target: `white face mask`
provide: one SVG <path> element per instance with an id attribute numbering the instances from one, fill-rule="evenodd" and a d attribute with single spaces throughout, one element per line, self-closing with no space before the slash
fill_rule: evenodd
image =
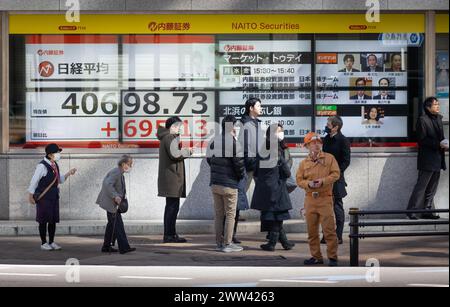
<path id="1" fill-rule="evenodd" d="M 283 141 L 285 138 L 285 133 L 284 132 L 280 132 L 278 135 L 278 139 L 279 141 Z"/>
<path id="2" fill-rule="evenodd" d="M 54 159 L 53 157 L 54 161 L 58 162 L 59 160 L 60 162 L 61 156 L 61 154 L 59 153 L 55 153 L 54 155 Z"/>
<path id="3" fill-rule="evenodd" d="M 170 133 L 175 135 L 179 135 L 180 134 L 182 125 L 177 123 L 175 123 L 170 129 Z"/>

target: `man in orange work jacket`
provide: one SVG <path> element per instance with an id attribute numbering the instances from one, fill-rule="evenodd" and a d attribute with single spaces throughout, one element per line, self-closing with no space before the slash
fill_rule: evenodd
<path id="1" fill-rule="evenodd" d="M 312 258 L 304 262 L 305 265 L 319 265 L 324 263 L 320 247 L 320 242 L 319 225 L 323 226 L 322 227 L 327 245 L 327 254 L 329 261 L 329 266 L 338 266 L 338 260 L 337 252 L 338 248 L 338 242 L 336 232 L 336 226 L 333 205 L 333 185 L 340 177 L 340 171 L 338 163 L 332 155 L 322 151 L 322 140 L 316 133 L 310 132 L 305 137 L 304 142 L 309 151 L 309 156 L 301 162 L 297 174 L 297 183 L 301 188 L 305 190 L 305 214 L 308 230 L 308 239 Z"/>

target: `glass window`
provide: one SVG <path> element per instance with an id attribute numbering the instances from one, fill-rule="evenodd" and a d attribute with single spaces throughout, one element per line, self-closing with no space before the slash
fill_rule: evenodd
<path id="1" fill-rule="evenodd" d="M 83 148 L 158 147 L 156 130 L 169 116 L 179 116 L 184 120 L 183 138 L 195 142 L 205 141 L 211 132 L 209 125 L 228 115 L 242 116 L 244 103 L 250 97 L 259 97 L 263 103 L 262 121 L 265 127 L 277 121 L 284 125 L 288 142 L 299 143 L 311 129 L 322 133 L 328 116 L 336 114 L 344 118 L 344 134 L 351 138 L 354 146 L 407 146 L 414 142 L 413 121 L 415 109 L 423 94 L 423 34 L 401 34 L 335 34 L 331 35 L 297 34 L 232 34 L 226 35 L 10 35 L 10 99 L 11 147 L 31 148 L 55 141 L 67 147 Z"/>
<path id="2" fill-rule="evenodd" d="M 219 122 L 225 115 L 243 116 L 245 101 L 251 97 L 259 98 L 263 105 L 263 114 L 261 118 L 264 129 L 275 123 L 280 123 L 284 126 L 286 137 L 291 143 L 298 143 L 312 128 L 312 67 L 313 63 L 312 42 L 312 35 L 217 35 L 217 51 L 216 70 L 218 74 L 218 81 L 219 95 L 217 113 Z"/>
<path id="3" fill-rule="evenodd" d="M 441 113 L 443 114 L 447 132 L 448 137 L 449 110 L 449 38 L 448 34 L 437 34 L 436 39 L 436 96 L 440 101 L 441 109 Z"/>
<path id="4" fill-rule="evenodd" d="M 207 134 L 203 127 L 204 121 L 215 116 L 214 93 L 215 74 L 214 59 L 215 45 L 213 36 L 207 36 L 69 35 L 29 35 L 11 37 L 11 61 L 12 73 L 11 104 L 12 116 L 11 145 L 31 147 L 54 141 L 73 147 L 113 147 L 117 146 L 146 147 L 155 145 L 157 128 L 170 116 L 181 116 L 185 121 L 184 137 L 191 136 L 195 140 L 204 138 Z"/>
<path id="5" fill-rule="evenodd" d="M 320 133 L 326 125 L 327 117 L 335 114 L 341 116 L 344 122 L 343 133 L 350 138 L 354 146 L 399 146 L 406 145 L 413 140 L 412 126 L 414 114 L 414 104 L 422 96 L 423 80 L 422 76 L 423 54 L 422 46 L 423 36 L 416 34 L 398 34 L 366 35 L 325 35 L 317 36 L 315 43 L 316 59 L 316 96 L 316 128 Z"/>

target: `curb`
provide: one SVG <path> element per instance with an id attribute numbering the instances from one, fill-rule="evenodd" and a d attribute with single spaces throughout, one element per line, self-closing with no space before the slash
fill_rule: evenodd
<path id="1" fill-rule="evenodd" d="M 82 236 L 93 236 L 104 235 L 106 226 L 106 221 L 97 220 L 95 221 L 62 221 L 57 227 L 57 235 Z M 35 236 L 39 234 L 37 223 L 33 221 L 0 221 L 0 236 Z M 161 221 L 124 221 L 127 235 L 163 235 L 164 227 Z M 210 220 L 178 220 L 177 227 L 179 233 L 185 235 L 214 234 L 214 221 Z M 429 226 L 393 226 L 360 228 L 360 232 L 364 233 L 377 232 L 399 232 L 412 231 L 416 232 L 435 231 L 449 231 L 449 225 L 433 225 Z M 260 221 L 246 221 L 239 223 L 238 233 L 243 235 L 248 234 L 256 234 L 260 233 Z M 284 227 L 288 233 L 307 233 L 307 226 L 304 220 L 290 220 L 284 223 Z M 349 227 L 347 222 L 344 229 L 344 233 L 349 233 Z M 381 222 L 386 220 L 377 220 Z"/>

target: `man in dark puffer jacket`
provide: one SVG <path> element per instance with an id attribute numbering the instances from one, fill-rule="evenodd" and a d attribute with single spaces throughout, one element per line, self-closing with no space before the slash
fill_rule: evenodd
<path id="1" fill-rule="evenodd" d="M 208 148 L 207 161 L 211 168 L 211 187 L 213 195 L 215 208 L 215 217 L 216 241 L 218 250 L 225 252 L 238 252 L 243 250 L 243 248 L 232 243 L 238 197 L 238 186 L 240 181 L 245 175 L 245 165 L 243 155 L 239 155 L 240 150 L 236 137 L 235 125 L 237 121 L 234 116 L 226 116 L 222 123 L 222 135 L 216 136 Z M 223 222 L 225 216 L 225 226 Z"/>

